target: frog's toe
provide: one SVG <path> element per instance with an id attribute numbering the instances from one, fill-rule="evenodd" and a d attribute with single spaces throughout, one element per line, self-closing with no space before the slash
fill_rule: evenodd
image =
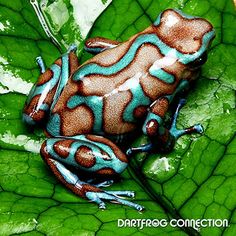
<path id="1" fill-rule="evenodd" d="M 38 65 L 40 69 L 40 72 L 43 73 L 46 71 L 46 67 L 43 59 L 41 56 L 37 56 L 39 57 L 36 57 L 36 62 Z"/>
<path id="2" fill-rule="evenodd" d="M 178 104 L 177 108 L 174 115 L 172 124 L 170 130 L 169 130 L 171 134 L 175 139 L 175 140 L 179 138 L 181 136 L 187 134 L 197 133 L 202 134 L 204 131 L 203 126 L 201 124 L 197 124 L 188 128 L 182 129 L 177 129 L 176 125 L 177 121 L 177 118 L 179 114 L 180 109 L 186 104 L 186 100 L 181 98 Z"/>
<path id="3" fill-rule="evenodd" d="M 126 152 L 127 157 L 128 156 L 131 156 L 133 152 L 132 148 L 129 148 Z"/>
<path id="4" fill-rule="evenodd" d="M 153 144 L 151 143 L 147 143 L 149 144 L 145 144 L 138 147 L 132 147 L 127 150 L 126 153 L 127 156 L 131 156 L 133 154 L 140 152 L 151 152 L 153 148 Z"/>
<path id="5" fill-rule="evenodd" d="M 68 53 L 72 52 L 76 52 L 77 48 L 76 44 L 74 43 L 70 45 L 67 51 Z"/>
<path id="6" fill-rule="evenodd" d="M 135 197 L 135 192 L 133 191 L 129 191 L 131 192 L 127 193 L 127 196 L 133 198 Z"/>
<path id="7" fill-rule="evenodd" d="M 107 187 L 111 186 L 114 182 L 113 180 L 108 180 L 106 181 L 105 181 L 101 183 L 94 185 L 95 186 L 100 188 L 101 187 Z"/>
<path id="8" fill-rule="evenodd" d="M 203 134 L 204 133 L 204 129 L 202 125 L 201 124 L 197 124 L 193 126 L 193 127 L 195 131 L 196 132 L 200 134 Z"/>
<path id="9" fill-rule="evenodd" d="M 99 205 L 99 209 L 106 209 L 106 204 L 103 202 L 102 201 Z"/>
<path id="10" fill-rule="evenodd" d="M 139 211 L 144 211 L 145 209 L 143 206 L 139 205 L 138 204 L 136 209 Z"/>
<path id="11" fill-rule="evenodd" d="M 106 193 L 111 194 L 117 196 L 124 196 L 134 198 L 135 196 L 135 192 L 133 191 L 106 191 Z"/>

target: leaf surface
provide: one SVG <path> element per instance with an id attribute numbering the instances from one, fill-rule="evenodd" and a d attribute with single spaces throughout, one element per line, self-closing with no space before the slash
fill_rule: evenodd
<path id="1" fill-rule="evenodd" d="M 145 206 L 147 211 L 139 213 L 132 209 L 114 204 L 108 204 L 108 210 L 104 211 L 98 210 L 97 206 L 75 196 L 58 183 L 41 159 L 39 154 L 30 152 L 38 152 L 41 142 L 44 137 L 40 131 L 30 131 L 21 123 L 21 114 L 26 95 L 40 73 L 34 59 L 40 54 L 48 66 L 57 58 L 67 45 L 74 41 L 82 48 L 84 37 L 73 14 L 75 7 L 72 1 L 41 1 L 43 11 L 48 22 L 60 45 L 53 44 L 46 35 L 29 1 L 0 1 L 0 170 L 0 198 L 1 202 L 0 213 L 0 231 L 2 235 L 20 234 L 27 235 L 109 235 L 114 232 L 120 235 L 197 235 L 234 235 L 236 231 L 236 216 L 235 211 L 236 199 L 235 168 L 236 162 L 235 119 L 236 57 L 235 8 L 232 1 L 201 0 L 162 1 L 146 0 L 114 0 L 96 21 L 88 37 L 101 36 L 122 41 L 151 24 L 162 10 L 169 8 L 178 8 L 189 14 L 201 16 L 209 20 L 214 25 L 217 35 L 209 52 L 209 59 L 203 67 L 201 76 L 187 95 L 187 105 L 182 109 L 178 122 L 178 128 L 185 127 L 201 122 L 205 129 L 204 135 L 185 136 L 178 141 L 173 152 L 166 155 L 138 155 L 132 160 L 130 168 L 122 174 L 122 181 L 109 188 L 115 190 L 135 190 L 137 195 L 135 201 Z M 184 219 L 195 218 L 220 218 L 229 220 L 230 228 L 207 227 L 198 232 L 191 228 L 155 227 L 146 227 L 142 230 L 137 227 L 129 228 L 118 228 L 117 219 L 135 218 L 140 219 L 170 219 L 179 217 Z M 147 142 L 146 138 L 141 136 L 133 145 Z M 82 62 L 92 56 L 84 52 L 81 59 Z M 101 1 L 107 5 L 109 1 Z"/>

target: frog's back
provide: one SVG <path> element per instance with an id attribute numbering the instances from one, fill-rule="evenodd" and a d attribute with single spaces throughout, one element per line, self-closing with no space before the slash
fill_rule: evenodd
<path id="1" fill-rule="evenodd" d="M 60 114 L 62 135 L 74 135 L 82 133 L 93 133 L 122 134 L 132 132 L 136 127 L 137 121 L 146 115 L 146 109 L 155 98 L 157 93 L 162 93 L 162 88 L 161 83 L 151 76 L 148 71 L 154 61 L 161 57 L 157 47 L 150 44 L 145 45 L 137 40 L 138 34 L 135 37 L 115 48 L 107 50 L 97 55 L 89 60 L 78 69 L 70 79 L 52 112 Z M 143 33 L 143 39 L 147 36 Z"/>
<path id="2" fill-rule="evenodd" d="M 168 61 L 163 53 L 161 38 L 158 34 L 157 27 L 154 24 L 142 32 L 137 34 L 127 41 L 114 48 L 105 51 L 95 56 L 82 65 L 73 75 L 69 80 L 51 114 L 57 114 L 60 124 L 61 135 L 70 136 L 83 133 L 112 134 L 114 135 L 132 132 L 136 127 L 137 121 L 145 117 L 148 106 L 156 99 L 164 95 L 168 95 L 173 93 L 181 78 L 184 65 L 178 61 L 171 54 L 168 60 L 175 60 L 174 62 Z M 165 32 L 160 33 L 164 35 Z M 163 40 L 166 40 L 163 36 Z"/>

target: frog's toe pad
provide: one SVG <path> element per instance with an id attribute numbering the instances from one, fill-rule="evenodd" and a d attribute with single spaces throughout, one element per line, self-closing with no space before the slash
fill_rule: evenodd
<path id="1" fill-rule="evenodd" d="M 136 209 L 141 212 L 142 211 L 146 210 L 145 209 L 143 206 L 139 205 L 138 204 Z"/>
<path id="2" fill-rule="evenodd" d="M 99 209 L 106 209 L 106 204 L 103 202 L 99 204 Z"/>
<path id="3" fill-rule="evenodd" d="M 195 132 L 200 133 L 198 134 L 203 134 L 204 133 L 204 129 L 202 125 L 201 124 L 198 124 L 194 125 Z"/>
<path id="4" fill-rule="evenodd" d="M 134 191 L 130 191 L 127 195 L 129 197 L 134 198 L 135 196 L 135 192 Z"/>

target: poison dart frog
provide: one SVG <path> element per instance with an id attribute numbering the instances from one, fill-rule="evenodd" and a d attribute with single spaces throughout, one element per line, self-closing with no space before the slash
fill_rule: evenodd
<path id="1" fill-rule="evenodd" d="M 181 99 L 174 114 L 173 121 L 170 129 L 165 128 L 163 121 L 170 105 L 178 93 L 189 87 L 190 82 L 196 79 L 199 73 L 199 68 L 207 61 L 207 51 L 215 35 L 213 27 L 208 21 L 202 18 L 187 15 L 178 10 L 172 9 L 167 9 L 160 14 L 152 25 L 123 42 L 114 41 L 100 37 L 88 39 L 85 43 L 85 49 L 96 55 L 79 66 L 75 45 L 70 46 L 67 52 L 57 59 L 51 67 L 46 69 L 42 58 L 38 56 L 37 61 L 40 68 L 41 74 L 29 95 L 23 111 L 23 121 L 29 125 L 43 124 L 48 137 L 41 146 L 41 156 L 54 174 L 65 186 L 76 194 L 98 204 L 99 208 L 106 209 L 104 200 L 118 203 L 129 206 L 141 211 L 144 207 L 121 197 L 134 197 L 134 191 L 109 191 L 101 188 L 113 184 L 113 177 L 123 172 L 127 168 L 129 156 L 136 152 L 148 152 L 155 151 L 157 146 L 162 150 L 170 150 L 179 137 L 186 134 L 203 132 L 203 128 L 199 123 L 183 130 L 176 129 L 176 120 L 180 109 L 186 101 Z M 136 130 L 141 130 L 151 141 L 147 144 L 123 150 L 118 141 L 122 137 L 134 134 Z M 85 180 L 78 176 L 82 172 L 86 172 L 90 178 Z M 103 177 L 100 182 L 96 181 L 98 177 Z"/>

